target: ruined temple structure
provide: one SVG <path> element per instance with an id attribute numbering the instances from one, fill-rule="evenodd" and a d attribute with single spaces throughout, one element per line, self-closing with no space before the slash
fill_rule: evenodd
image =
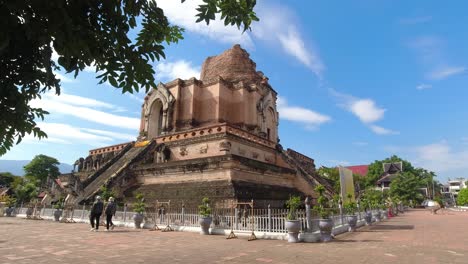
<path id="1" fill-rule="evenodd" d="M 284 151 L 279 143 L 278 130 L 277 93 L 270 85 L 266 76 L 261 72 L 256 70 L 256 64 L 249 58 L 249 54 L 237 44 L 219 55 L 207 58 L 203 64 L 200 79 L 192 78 L 187 80 L 177 79 L 167 83 L 161 83 L 146 96 L 142 107 L 140 130 L 137 140 L 133 142 L 91 150 L 88 157 L 80 159 L 75 163 L 75 173 L 82 183 L 79 192 L 81 201 L 90 201 L 99 192 L 99 188 L 104 185 L 115 190 L 120 198 L 130 202 L 136 192 L 142 192 L 148 201 L 170 201 L 174 204 L 193 206 L 199 203 L 203 197 L 208 197 L 215 202 L 216 206 L 230 206 L 233 202 L 255 200 L 255 207 L 282 207 L 290 195 L 315 196 L 313 189 L 318 184 L 324 184 L 330 194 L 332 190 L 327 181 L 319 177 L 315 171 L 314 160 L 290 149 Z"/>

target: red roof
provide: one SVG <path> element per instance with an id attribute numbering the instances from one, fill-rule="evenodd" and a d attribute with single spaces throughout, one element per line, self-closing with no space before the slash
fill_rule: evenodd
<path id="1" fill-rule="evenodd" d="M 370 165 L 358 165 L 354 166 L 351 166 L 345 167 L 351 170 L 354 174 L 358 174 L 362 176 L 366 176 L 368 172 L 368 166 Z"/>

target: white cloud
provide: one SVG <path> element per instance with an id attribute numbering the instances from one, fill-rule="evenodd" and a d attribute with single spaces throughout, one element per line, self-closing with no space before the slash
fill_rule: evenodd
<path id="1" fill-rule="evenodd" d="M 204 4 L 202 0 L 192 0 L 181 3 L 181 1 L 167 0 L 162 0 L 157 2 L 159 7 L 163 9 L 165 14 L 171 23 L 181 26 L 187 30 L 207 37 L 213 40 L 225 43 L 232 43 L 230 44 L 239 43 L 248 46 L 252 46 L 252 40 L 249 34 L 246 33 L 242 34 L 242 30 L 240 30 L 235 26 L 225 26 L 221 20 L 210 21 L 208 26 L 205 22 L 195 23 L 197 11 L 196 10 L 200 4 Z"/>
<path id="2" fill-rule="evenodd" d="M 408 44 L 410 48 L 412 48 L 415 52 L 426 72 L 425 77 L 431 80 L 442 80 L 450 77 L 456 75 L 466 72 L 468 68 L 464 66 L 460 65 L 454 66 L 453 63 L 449 62 L 445 53 L 445 42 L 440 38 L 436 36 L 423 36 L 412 39 Z"/>
<path id="3" fill-rule="evenodd" d="M 287 54 L 293 57 L 310 69 L 320 78 L 321 78 L 326 67 L 320 58 L 318 50 L 316 49 L 311 40 L 304 40 L 304 39 L 297 27 L 298 23 L 295 14 L 285 6 L 281 5 L 272 5 L 271 2 L 261 1 L 256 9 L 256 10 L 260 19 L 260 21 L 252 25 L 252 35 L 259 39 L 269 44 L 279 43 L 282 50 Z"/>
<path id="4" fill-rule="evenodd" d="M 247 47 L 253 47 L 253 42 L 252 37 L 267 43 L 279 43 L 282 50 L 287 54 L 293 57 L 309 68 L 320 78 L 325 68 L 316 49 L 311 45 L 311 41 L 305 41 L 296 26 L 298 23 L 294 21 L 296 16 L 293 12 L 289 11 L 286 6 L 278 5 L 271 5 L 271 2 L 263 1 L 258 1 L 255 11 L 261 21 L 252 23 L 252 32 L 243 32 L 234 26 L 225 26 L 221 20 L 211 21 L 209 25 L 204 22 L 196 23 L 196 8 L 204 2 L 201 0 L 196 0 L 186 1 L 183 5 L 180 1 L 168 0 L 162 0 L 157 3 L 164 11 L 170 22 L 183 27 L 187 30 L 207 37 L 218 42 L 234 44 L 238 43 Z"/>
<path id="5" fill-rule="evenodd" d="M 415 87 L 417 88 L 415 89 L 419 90 L 423 90 L 432 88 L 432 85 L 428 84 L 421 84 Z"/>
<path id="6" fill-rule="evenodd" d="M 64 75 L 62 75 L 62 74 L 55 71 L 54 70 L 54 74 L 57 79 L 60 79 L 60 81 L 66 83 L 70 83 L 75 82 L 75 80 L 71 78 L 67 77 Z"/>
<path id="7" fill-rule="evenodd" d="M 156 67 L 156 78 L 166 81 L 171 81 L 177 78 L 185 79 L 189 79 L 193 77 L 200 78 L 200 66 L 193 66 L 192 63 L 184 60 L 179 60 L 174 62 L 163 62 L 159 63 Z"/>
<path id="8" fill-rule="evenodd" d="M 329 92 L 339 101 L 339 105 L 355 115 L 364 123 L 369 124 L 367 123 L 372 123 L 383 119 L 386 109 L 380 107 L 376 104 L 374 100 L 367 98 L 358 98 L 354 96 L 342 93 L 339 92 L 333 89 L 329 89 Z"/>
<path id="9" fill-rule="evenodd" d="M 136 138 L 135 134 L 131 134 L 121 133 L 110 131 L 101 130 L 84 128 L 81 130 L 88 132 L 99 135 L 110 137 L 113 139 L 117 139 L 121 140 L 130 141 L 137 139 Z"/>
<path id="10" fill-rule="evenodd" d="M 278 97 L 278 110 L 280 118 L 285 119 L 290 121 L 299 122 L 305 124 L 307 128 L 311 129 L 315 129 L 319 126 L 323 124 L 331 121 L 331 117 L 316 112 L 308 109 L 296 106 L 289 106 L 286 100 L 282 97 Z"/>
<path id="11" fill-rule="evenodd" d="M 395 131 L 388 129 L 375 125 L 370 125 L 370 129 L 375 133 L 381 135 L 392 135 L 401 134 L 397 131 Z"/>
<path id="12" fill-rule="evenodd" d="M 55 99 L 53 100 L 58 101 L 64 103 L 82 106 L 91 107 L 100 107 L 105 108 L 112 109 L 116 108 L 116 106 L 108 103 L 89 98 L 73 95 L 63 93 L 62 92 L 60 96 L 56 96 L 46 95 L 46 98 Z"/>
<path id="13" fill-rule="evenodd" d="M 108 103 L 106 103 L 86 98 L 82 98 L 73 102 L 74 101 L 67 100 L 70 98 L 62 99 L 58 96 L 47 94 L 41 99 L 36 99 L 31 102 L 31 106 L 41 108 L 47 111 L 52 112 L 58 115 L 69 115 L 84 120 L 115 127 L 137 130 L 139 127 L 140 120 L 136 118 L 121 116 L 90 108 L 91 107 L 102 107 Z M 92 105 L 93 101 L 96 105 Z"/>
<path id="14" fill-rule="evenodd" d="M 374 101 L 370 99 L 359 99 L 350 103 L 349 108 L 349 110 L 359 118 L 362 122 L 367 123 L 371 123 L 382 119 L 386 110 L 387 109 L 380 108 L 376 105 Z"/>
<path id="15" fill-rule="evenodd" d="M 72 126 L 68 124 L 58 123 L 54 123 L 38 122 L 37 125 L 39 127 L 48 135 L 48 138 L 39 140 L 31 135 L 27 135 L 23 140 L 27 143 L 44 143 L 67 144 L 75 144 L 76 142 L 80 142 L 80 144 L 84 144 L 94 146 L 98 146 L 107 145 L 111 143 L 114 139 L 122 139 L 117 136 L 113 135 L 113 132 L 97 130 L 93 130 L 101 133 L 90 133 L 86 130 L 93 131 L 92 129 L 85 129 Z"/>
<path id="16" fill-rule="evenodd" d="M 317 53 L 310 50 L 306 48 L 304 41 L 301 37 L 297 30 L 291 25 L 286 33 L 278 33 L 278 38 L 285 52 L 294 57 L 309 68 L 319 77 L 321 77 L 325 67 L 321 61 Z"/>
<path id="17" fill-rule="evenodd" d="M 462 66 L 446 66 L 442 67 L 437 68 L 439 69 L 434 70 L 427 75 L 428 78 L 435 80 L 441 80 L 456 75 L 466 72 L 467 68 Z"/>
<path id="18" fill-rule="evenodd" d="M 413 148 L 412 147 L 411 151 L 416 154 L 416 161 L 419 166 L 438 172 L 444 172 L 457 170 L 461 170 L 466 171 L 468 168 L 468 163 L 466 162 L 468 159 L 468 149 L 463 149 L 455 150 L 445 141 L 438 142 Z M 453 176 L 459 176 L 458 174 Z"/>

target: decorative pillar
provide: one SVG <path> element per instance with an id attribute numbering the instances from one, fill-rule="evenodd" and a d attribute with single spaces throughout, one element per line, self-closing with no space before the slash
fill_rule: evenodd
<path id="1" fill-rule="evenodd" d="M 311 211 L 310 201 L 308 195 L 305 200 L 306 219 L 306 230 L 307 232 L 311 232 L 312 228 Z"/>

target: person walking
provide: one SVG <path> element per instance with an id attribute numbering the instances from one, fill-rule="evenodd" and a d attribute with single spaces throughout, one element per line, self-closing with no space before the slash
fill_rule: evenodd
<path id="1" fill-rule="evenodd" d="M 103 211 L 103 204 L 102 200 L 100 196 L 96 196 L 96 199 L 92 206 L 90 214 L 90 223 L 92 227 L 91 230 L 97 232 L 99 228 L 99 223 L 100 217 Z"/>
<path id="2" fill-rule="evenodd" d="M 113 197 L 110 197 L 106 206 L 105 211 L 104 209 L 106 216 L 106 231 L 112 230 L 114 229 L 114 225 L 112 221 L 112 217 L 115 216 L 116 210 L 116 205 Z"/>

